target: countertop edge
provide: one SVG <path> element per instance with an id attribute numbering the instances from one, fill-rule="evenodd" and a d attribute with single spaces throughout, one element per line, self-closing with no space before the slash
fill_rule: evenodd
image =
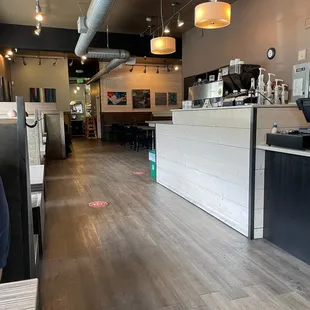
<path id="1" fill-rule="evenodd" d="M 277 147 L 273 146 L 263 145 L 258 145 L 257 144 L 256 149 L 260 150 L 276 152 L 283 153 L 300 156 L 310 157 L 310 150 L 305 151 L 292 149 L 286 148 Z"/>
<path id="2" fill-rule="evenodd" d="M 288 103 L 290 104 L 280 105 L 253 105 L 235 106 L 223 107 L 203 108 L 183 109 L 172 109 L 169 111 L 174 112 L 182 112 L 201 111 L 216 110 L 220 110 L 233 109 L 231 110 L 238 109 L 258 108 L 289 108 L 296 107 L 297 109 L 297 104 L 295 103 Z"/>

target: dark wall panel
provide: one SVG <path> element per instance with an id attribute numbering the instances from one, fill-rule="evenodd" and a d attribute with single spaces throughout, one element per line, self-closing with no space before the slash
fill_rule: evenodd
<path id="1" fill-rule="evenodd" d="M 46 51 L 69 52 L 73 52 L 79 36 L 77 30 L 64 29 L 43 27 L 41 35 L 39 37 L 34 35 L 33 32 L 34 27 L 30 26 L 0 24 L 0 46 L 8 48 L 15 48 Z M 141 57 L 148 56 L 148 57 L 155 56 L 150 53 L 150 37 L 141 37 L 137 35 L 110 33 L 109 36 L 109 44 L 110 48 L 119 48 L 128 50 L 133 55 Z M 98 32 L 90 46 L 98 48 L 107 46 L 106 33 L 102 32 Z M 182 43 L 180 38 L 177 38 L 177 52 L 171 55 L 165 55 L 165 58 L 173 58 L 182 59 Z"/>
<path id="2" fill-rule="evenodd" d="M 291 155 L 283 153 L 271 152 L 266 152 L 265 189 L 264 231 L 264 238 L 304 261 L 310 264 L 310 193 L 309 189 L 310 179 L 310 158 L 308 157 Z"/>

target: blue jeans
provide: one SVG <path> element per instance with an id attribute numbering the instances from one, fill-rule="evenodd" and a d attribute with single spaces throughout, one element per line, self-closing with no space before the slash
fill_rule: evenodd
<path id="1" fill-rule="evenodd" d="M 9 215 L 8 204 L 6 198 L 2 180 L 0 176 L 0 269 L 2 269 L 6 266 L 10 243 L 10 232 Z"/>

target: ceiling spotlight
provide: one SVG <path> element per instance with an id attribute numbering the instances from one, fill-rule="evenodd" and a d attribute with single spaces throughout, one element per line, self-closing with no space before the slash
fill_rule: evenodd
<path id="1" fill-rule="evenodd" d="M 39 36 L 41 32 L 42 26 L 40 22 L 39 21 L 36 25 L 36 28 L 34 32 L 35 35 Z"/>
<path id="2" fill-rule="evenodd" d="M 10 56 L 6 54 L 5 57 L 5 58 L 9 58 Z"/>
<path id="3" fill-rule="evenodd" d="M 147 71 L 146 67 L 147 69 L 147 66 L 145 66 L 145 68 L 143 72 L 144 73 L 148 72 Z"/>
<path id="4" fill-rule="evenodd" d="M 18 49 L 16 48 L 14 48 L 15 53 L 19 52 L 18 51 Z"/>
<path id="5" fill-rule="evenodd" d="M 74 90 L 74 93 L 77 94 L 77 90 Z"/>
<path id="6" fill-rule="evenodd" d="M 171 71 L 168 65 L 167 66 L 167 72 L 169 73 Z"/>
<path id="7" fill-rule="evenodd" d="M 180 18 L 180 13 L 178 16 L 177 23 L 178 27 L 182 27 L 184 25 L 184 21 Z"/>
<path id="8" fill-rule="evenodd" d="M 41 7 L 39 3 L 39 0 L 36 1 L 35 13 L 36 11 L 35 19 L 40 22 L 43 21 L 43 17 Z"/>
<path id="9" fill-rule="evenodd" d="M 56 66 L 57 65 L 57 61 L 59 60 L 55 59 L 55 63 L 54 61 L 53 66 Z"/>
<path id="10" fill-rule="evenodd" d="M 24 57 L 23 60 L 23 65 L 26 66 L 27 64 L 26 60 L 25 59 Z"/>
<path id="11" fill-rule="evenodd" d="M 70 67 L 72 67 L 74 60 L 72 60 L 69 64 Z"/>
<path id="12" fill-rule="evenodd" d="M 156 73 L 159 74 L 159 66 L 157 66 L 157 68 Z"/>
<path id="13" fill-rule="evenodd" d="M 132 66 L 132 68 L 128 71 L 133 72 L 134 68 L 134 66 Z"/>
<path id="14" fill-rule="evenodd" d="M 39 58 L 38 64 L 40 67 L 42 63 L 41 58 Z"/>
<path id="15" fill-rule="evenodd" d="M 177 71 L 179 70 L 179 67 L 178 66 L 174 66 L 174 70 Z"/>
<path id="16" fill-rule="evenodd" d="M 85 56 L 84 54 L 81 58 L 82 60 L 86 60 L 87 58 L 86 54 Z"/>
<path id="17" fill-rule="evenodd" d="M 78 87 L 77 85 L 76 90 L 79 91 L 80 89 L 79 85 Z"/>
<path id="18" fill-rule="evenodd" d="M 167 24 L 164 29 L 164 33 L 169 34 L 170 32 L 170 30 Z"/>
<path id="19" fill-rule="evenodd" d="M 146 17 L 146 21 L 148 22 L 152 22 L 152 17 Z"/>
<path id="20" fill-rule="evenodd" d="M 10 51 L 7 51 L 7 55 L 12 56 L 13 55 L 13 51 L 12 50 L 8 50 Z"/>
<path id="21" fill-rule="evenodd" d="M 82 60 L 81 59 L 81 64 L 84 65 L 84 61 Z"/>
<path id="22" fill-rule="evenodd" d="M 11 61 L 12 60 L 11 57 L 6 58 Z"/>

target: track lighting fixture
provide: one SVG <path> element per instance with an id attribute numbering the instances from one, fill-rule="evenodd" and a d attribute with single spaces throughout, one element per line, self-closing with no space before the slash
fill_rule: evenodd
<path id="1" fill-rule="evenodd" d="M 55 63 L 54 61 L 53 66 L 56 66 L 57 65 L 57 61 L 59 60 L 55 59 Z"/>
<path id="2" fill-rule="evenodd" d="M 134 68 L 134 66 L 132 66 L 132 68 L 128 71 L 133 72 Z"/>
<path id="3" fill-rule="evenodd" d="M 171 33 L 170 32 L 170 30 L 167 24 L 164 29 L 164 33 L 167 34 Z"/>
<path id="4" fill-rule="evenodd" d="M 146 67 L 147 69 L 147 66 L 145 66 L 145 68 L 143 72 L 144 73 L 148 72 L 147 71 Z"/>
<path id="5" fill-rule="evenodd" d="M 40 67 L 42 63 L 41 58 L 39 58 L 38 64 Z"/>
<path id="6" fill-rule="evenodd" d="M 184 21 L 180 18 L 180 14 L 178 15 L 177 24 L 179 28 L 183 26 L 184 25 Z"/>
<path id="7" fill-rule="evenodd" d="M 24 57 L 23 60 L 23 65 L 26 66 L 27 66 L 27 63 Z"/>
<path id="8" fill-rule="evenodd" d="M 40 22 L 39 21 L 36 25 L 36 29 L 34 30 L 34 34 L 38 36 L 39 36 L 41 32 L 42 26 Z"/>
<path id="9" fill-rule="evenodd" d="M 159 66 L 157 66 L 157 68 L 156 73 L 159 74 Z"/>
<path id="10" fill-rule="evenodd" d="M 16 48 L 14 48 L 15 53 L 19 52 L 18 51 L 18 49 Z"/>
<path id="11" fill-rule="evenodd" d="M 169 73 L 171 71 L 168 65 L 167 66 L 167 72 Z"/>
<path id="12" fill-rule="evenodd" d="M 41 7 L 39 3 L 39 0 L 37 0 L 36 3 L 35 11 L 36 15 L 35 14 L 35 19 L 40 22 L 43 21 L 43 17 Z"/>

